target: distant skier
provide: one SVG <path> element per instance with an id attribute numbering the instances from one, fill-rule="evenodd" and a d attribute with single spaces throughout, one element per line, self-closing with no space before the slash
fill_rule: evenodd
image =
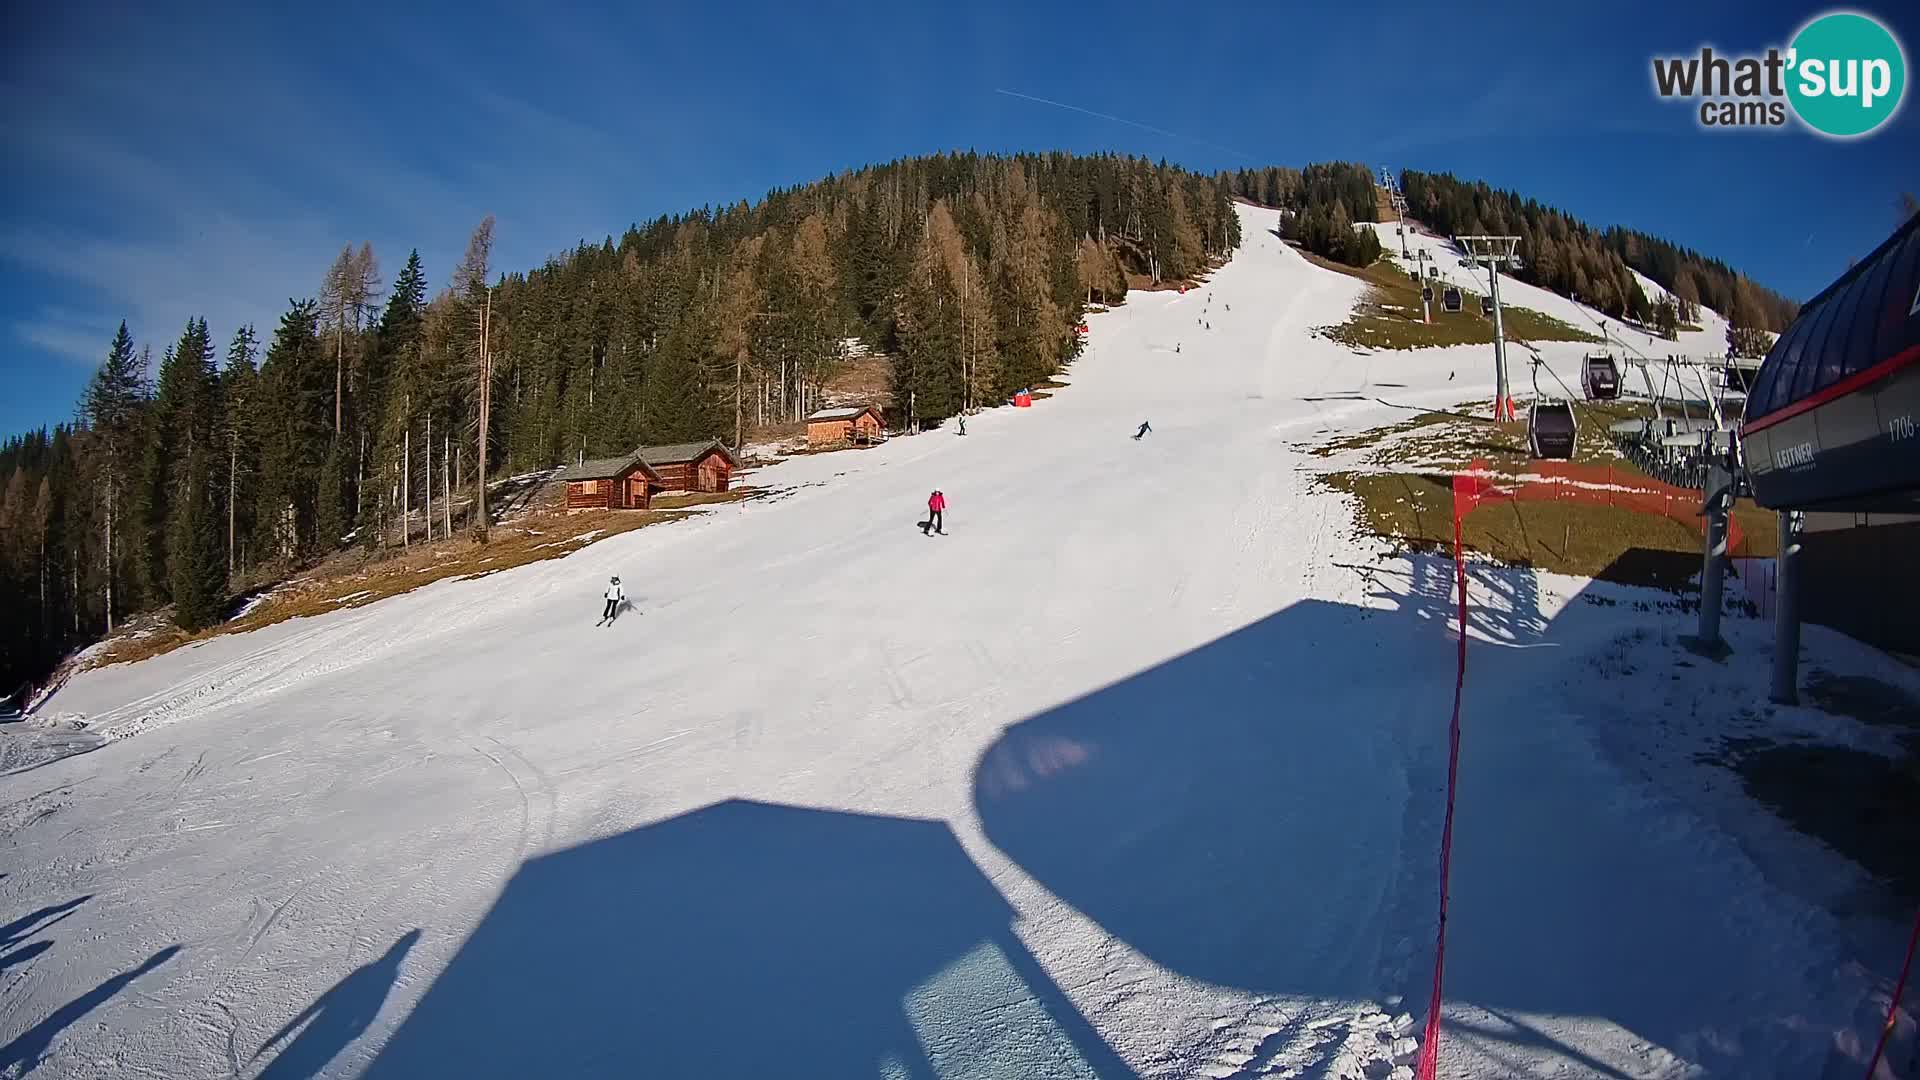
<path id="1" fill-rule="evenodd" d="M 604 594 L 605 606 L 600 623 L 610 623 L 615 619 L 619 607 L 624 601 L 624 591 L 618 576 L 613 576 Z"/>
<path id="2" fill-rule="evenodd" d="M 964 436 L 966 433 L 966 428 L 964 416 L 962 415 L 957 418 L 958 430 L 958 434 Z"/>
<path id="3" fill-rule="evenodd" d="M 943 513 L 946 503 L 943 493 L 936 489 L 930 496 L 928 502 L 928 519 L 922 523 L 923 534 L 931 536 L 936 531 L 944 536 L 943 521 Z"/>
<path id="4" fill-rule="evenodd" d="M 1150 433 L 1152 429 L 1149 422 L 1143 421 L 1136 433 L 1132 438 L 1136 441 L 1140 440 L 1144 435 Z"/>

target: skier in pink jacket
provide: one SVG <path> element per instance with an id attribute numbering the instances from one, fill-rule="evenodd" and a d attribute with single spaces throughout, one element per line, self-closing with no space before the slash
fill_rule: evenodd
<path id="1" fill-rule="evenodd" d="M 944 534 L 942 518 L 946 503 L 943 493 L 936 489 L 929 497 L 928 506 L 929 513 L 927 521 L 922 523 L 923 534 L 931 536 L 935 531 Z"/>

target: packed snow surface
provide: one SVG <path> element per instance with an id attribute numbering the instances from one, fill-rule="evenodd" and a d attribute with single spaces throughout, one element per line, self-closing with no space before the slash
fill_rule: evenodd
<path id="1" fill-rule="evenodd" d="M 1271 213 L 1242 207 L 1247 246 L 1202 289 L 1145 293 L 1091 319 L 1090 348 L 1052 399 L 856 453 L 799 457 L 755 474 L 781 495 L 606 539 L 568 557 L 251 632 L 76 677 L 42 712 L 108 741 L 98 749 L 0 777 L 1 1070 L 76 1077 L 873 1076 L 889 1078 L 1379 1076 L 1410 1058 L 1432 957 L 1446 723 L 1455 675 L 1447 563 L 1389 558 L 1352 534 L 1346 503 L 1314 485 L 1303 443 L 1411 416 L 1372 399 L 1443 408 L 1492 391 L 1485 347 L 1361 355 L 1309 333 L 1346 317 L 1360 283 L 1312 266 L 1273 237 Z M 1591 726 L 1638 722 L 1629 693 L 1576 704 L 1565 689 L 1572 666 L 1645 615 L 1573 601 L 1587 582 L 1488 571 L 1476 573 L 1442 1063 L 1447 1076 L 1805 1076 L 1854 1005 L 1835 932 L 1818 910 L 1772 887 L 1731 838 L 1609 763 Z M 635 610 L 596 628 L 602 582 L 619 573 Z M 915 529 L 933 488 L 948 497 L 946 537 Z M 1546 349 L 1570 383 L 1584 346 Z"/>

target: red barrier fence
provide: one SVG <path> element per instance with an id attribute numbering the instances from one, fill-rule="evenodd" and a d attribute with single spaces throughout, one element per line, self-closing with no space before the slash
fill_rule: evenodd
<path id="1" fill-rule="evenodd" d="M 1866 1074 L 1867 1080 L 1874 1080 L 1891 1034 L 1894 1029 L 1901 1000 L 1908 978 L 1915 953 L 1916 945 L 1920 945 L 1920 912 L 1916 912 L 1916 918 L 1903 963 L 1891 997 L 1888 1013 Z"/>
<path id="2" fill-rule="evenodd" d="M 1454 476 L 1454 554 L 1458 603 L 1456 682 L 1449 731 L 1449 753 L 1445 810 L 1440 853 L 1440 897 L 1434 974 L 1416 1071 L 1417 1080 L 1435 1080 L 1442 999 L 1451 848 L 1461 731 L 1461 709 L 1466 661 L 1467 627 L 1467 589 L 1462 532 L 1463 519 L 1494 487 L 1484 475 L 1483 463 L 1476 461 L 1467 472 Z"/>
<path id="3" fill-rule="evenodd" d="M 1517 478 L 1489 472 L 1484 461 L 1477 460 L 1453 477 L 1454 555 L 1458 604 L 1456 683 L 1450 722 L 1446 799 L 1440 854 L 1440 892 L 1434 975 L 1415 1074 L 1417 1080 L 1436 1080 L 1443 986 L 1452 836 L 1457 784 L 1468 629 L 1467 582 L 1462 534 L 1464 517 L 1486 502 L 1523 500 L 1574 501 L 1658 514 L 1705 531 L 1705 518 L 1700 514 L 1704 493 L 1606 467 L 1587 466 L 1561 461 L 1535 461 L 1531 474 Z M 1729 519 L 1728 550 L 1736 549 L 1741 539 L 1738 523 Z M 1916 923 L 1916 940 L 1920 940 L 1920 923 Z M 1900 988 L 1895 988 L 1896 1007 Z"/>
<path id="4" fill-rule="evenodd" d="M 1705 530 L 1705 518 L 1699 513 L 1706 497 L 1702 491 L 1671 485 L 1636 472 L 1619 470 L 1609 466 L 1593 466 L 1564 461 L 1543 460 L 1530 462 L 1530 473 L 1517 477 L 1485 472 L 1484 462 L 1474 461 L 1462 475 L 1500 484 L 1497 490 L 1490 485 L 1472 501 L 1474 505 L 1495 499 L 1538 501 L 1567 501 L 1610 506 L 1666 517 L 1695 530 Z M 1735 551 L 1744 538 L 1738 522 L 1729 518 L 1728 551 Z"/>

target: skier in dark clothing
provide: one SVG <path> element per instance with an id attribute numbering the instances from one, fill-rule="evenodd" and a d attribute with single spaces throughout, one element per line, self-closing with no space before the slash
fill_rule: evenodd
<path id="1" fill-rule="evenodd" d="M 929 519 L 922 523 L 923 534 L 931 536 L 935 531 L 944 534 L 942 517 L 946 502 L 941 491 L 935 490 L 931 495 L 928 501 Z"/>
<path id="2" fill-rule="evenodd" d="M 609 622 L 615 618 L 619 606 L 624 600 L 624 592 L 618 576 L 613 576 L 604 594 L 605 607 L 600 621 Z"/>
<path id="3" fill-rule="evenodd" d="M 1143 436 L 1151 431 L 1150 423 L 1143 421 L 1135 435 L 1132 438 L 1138 442 Z"/>

